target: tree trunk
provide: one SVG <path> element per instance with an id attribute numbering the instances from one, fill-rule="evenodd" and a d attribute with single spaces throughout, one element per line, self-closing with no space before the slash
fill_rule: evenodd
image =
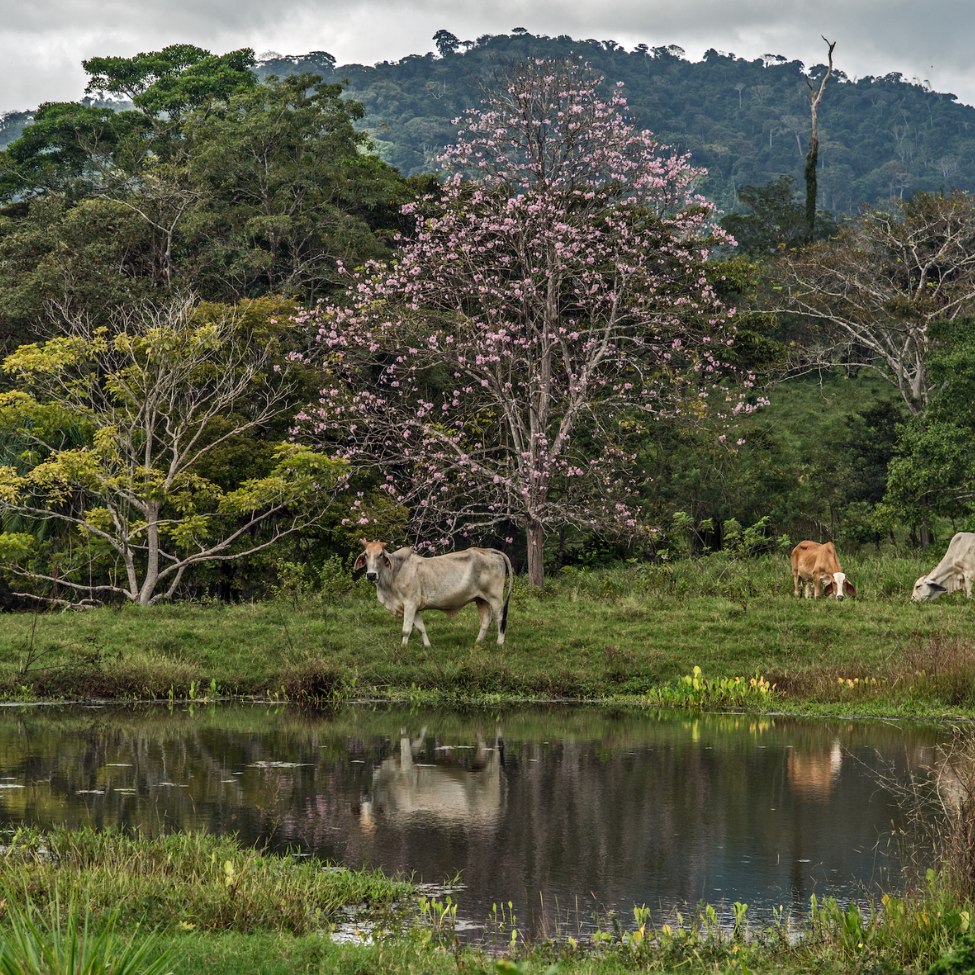
<path id="1" fill-rule="evenodd" d="M 818 151 L 818 138 L 810 141 L 810 146 L 806 161 L 804 174 L 806 187 L 805 217 L 808 241 L 812 241 L 814 237 L 818 186 L 817 173 Z"/>
<path id="2" fill-rule="evenodd" d="M 541 589 L 544 585 L 544 526 L 539 522 L 529 519 L 526 529 L 528 565 L 528 577 L 530 586 Z"/>
<path id="3" fill-rule="evenodd" d="M 824 37 L 829 48 L 829 62 L 827 71 L 819 86 L 818 91 L 814 89 L 811 81 L 807 80 L 810 91 L 809 95 L 811 114 L 811 135 L 804 173 L 806 186 L 806 199 L 805 216 L 808 242 L 812 242 L 814 236 L 817 194 L 818 134 L 818 108 L 833 67 L 833 50 L 836 42 L 830 42 Z"/>

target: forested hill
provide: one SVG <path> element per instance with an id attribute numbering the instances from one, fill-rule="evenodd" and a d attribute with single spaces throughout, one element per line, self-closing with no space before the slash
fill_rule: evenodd
<path id="1" fill-rule="evenodd" d="M 300 57 L 265 57 L 257 68 L 260 75 L 313 71 L 330 80 L 349 79 L 348 95 L 365 104 L 365 123 L 383 158 L 407 175 L 435 169 L 435 157 L 454 136 L 451 120 L 478 103 L 477 82 L 490 76 L 499 60 L 521 60 L 530 55 L 550 57 L 583 56 L 611 82 L 624 82 L 629 103 L 641 120 L 663 142 L 692 152 L 694 163 L 707 167 L 710 177 L 704 191 L 724 209 L 733 208 L 739 185 L 762 185 L 783 172 L 801 180 L 810 124 L 807 80 L 803 62 L 770 55 L 750 61 L 710 49 L 702 62 L 687 61 L 679 47 L 640 47 L 630 52 L 614 42 L 537 36 L 522 32 L 461 41 L 442 30 L 436 37 L 440 54 L 413 55 L 372 66 L 353 64 L 337 66 L 329 53 L 317 52 Z M 898 74 L 852 80 L 839 70 L 830 78 L 820 110 L 820 205 L 836 212 L 851 212 L 861 201 L 952 187 L 975 191 L 975 108 L 957 103 L 953 95 L 931 91 L 926 83 L 904 79 Z M 842 41 L 839 37 L 834 64 L 842 68 Z M 826 67 L 818 65 L 809 71 L 819 78 Z"/>
<path id="2" fill-rule="evenodd" d="M 337 65 L 334 56 L 320 51 L 298 56 L 264 56 L 255 67 L 259 76 L 314 72 L 328 81 L 348 80 L 347 96 L 362 102 L 367 113 L 363 122 L 383 159 L 407 175 L 435 171 L 437 154 L 455 137 L 451 120 L 479 103 L 478 85 L 493 75 L 499 63 L 520 61 L 530 56 L 556 57 L 581 56 L 605 76 L 607 83 L 624 82 L 626 96 L 643 126 L 652 130 L 661 142 L 692 153 L 693 163 L 708 168 L 708 181 L 701 189 L 724 210 L 736 209 L 736 190 L 743 185 L 762 186 L 782 173 L 794 176 L 801 185 L 810 124 L 806 67 L 799 61 L 772 54 L 750 61 L 711 49 L 699 63 L 687 60 L 679 47 L 639 47 L 629 52 L 614 41 L 538 36 L 522 31 L 461 41 L 444 29 L 435 36 L 438 54 L 410 55 L 393 63 Z M 819 110 L 820 142 L 819 206 L 837 212 L 853 212 L 861 202 L 952 188 L 975 191 L 975 108 L 958 103 L 953 95 L 932 91 L 925 81 L 907 80 L 897 73 L 854 80 L 835 69 Z M 0 112 L 0 148 L 19 137 L 32 118 L 31 111 Z M 842 69 L 844 40 L 839 38 L 834 63 Z M 809 68 L 809 76 L 821 78 L 824 65 Z"/>

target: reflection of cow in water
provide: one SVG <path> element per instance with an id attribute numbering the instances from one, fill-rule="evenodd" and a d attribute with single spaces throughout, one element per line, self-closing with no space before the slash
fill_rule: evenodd
<path id="1" fill-rule="evenodd" d="M 436 764 L 417 761 L 424 744 L 425 727 L 418 737 L 411 740 L 404 729 L 401 733 L 399 752 L 387 758 L 373 770 L 372 797 L 361 804 L 362 827 L 372 831 L 381 820 L 398 825 L 424 824 L 476 826 L 494 825 L 500 820 L 504 806 L 503 783 L 503 742 L 498 731 L 491 747 L 479 735 L 476 747 L 471 749 L 439 748 Z"/>
<path id="2" fill-rule="evenodd" d="M 829 798 L 842 765 L 842 748 L 838 739 L 834 739 L 828 752 L 821 749 L 812 749 L 804 751 L 793 748 L 788 751 L 787 770 L 788 779 L 793 791 L 804 798 L 823 801 Z"/>

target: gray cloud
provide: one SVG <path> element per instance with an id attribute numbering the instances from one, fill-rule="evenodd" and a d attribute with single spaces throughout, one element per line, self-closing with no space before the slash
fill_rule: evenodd
<path id="1" fill-rule="evenodd" d="M 975 71 L 969 49 L 975 26 L 975 6 L 968 0 L 939 0 L 922 6 L 914 0 L 820 0 L 815 4 L 776 0 L 684 0 L 683 4 L 667 0 L 603 0 L 597 4 L 572 0 L 539 0 L 531 5 L 505 0 L 486 5 L 480 0 L 368 0 L 351 5 L 333 0 L 300 0 L 281 7 L 262 0 L 172 0 L 166 4 L 91 0 L 37 0 L 8 6 L 0 32 L 0 110 L 33 107 L 42 101 L 79 98 L 86 79 L 79 62 L 94 55 L 130 55 L 176 43 L 192 43 L 219 53 L 245 46 L 295 54 L 317 49 L 330 51 L 342 63 L 374 63 L 433 50 L 433 32 L 444 27 L 464 40 L 524 27 L 533 33 L 614 40 L 631 49 L 637 43 L 681 45 L 693 61 L 711 47 L 751 59 L 770 52 L 811 65 L 826 60 L 822 35 L 836 41 L 835 64 L 853 78 L 899 71 L 908 79 L 927 80 L 937 91 L 950 91 L 969 104 L 975 103 Z"/>

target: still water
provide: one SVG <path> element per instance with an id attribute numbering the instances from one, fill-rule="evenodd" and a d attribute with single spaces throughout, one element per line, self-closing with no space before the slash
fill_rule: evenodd
<path id="1" fill-rule="evenodd" d="M 242 842 L 307 854 L 350 867 L 374 867 L 434 884 L 459 878 L 459 916 L 475 923 L 489 918 L 493 905 L 511 904 L 526 935 L 552 935 L 612 910 L 628 920 L 634 905 L 646 905 L 660 916 L 704 900 L 727 916 L 734 900 L 749 904 L 749 917 L 770 917 L 774 908 L 803 914 L 812 893 L 847 901 L 897 872 L 892 836 L 909 828 L 893 785 L 926 775 L 950 729 L 898 723 L 613 711 L 567 706 L 459 714 L 418 710 L 351 708 L 332 715 L 264 706 L 223 704 L 191 707 L 0 707 L 0 825 L 69 823 L 171 831 L 195 829 L 237 834 Z"/>

